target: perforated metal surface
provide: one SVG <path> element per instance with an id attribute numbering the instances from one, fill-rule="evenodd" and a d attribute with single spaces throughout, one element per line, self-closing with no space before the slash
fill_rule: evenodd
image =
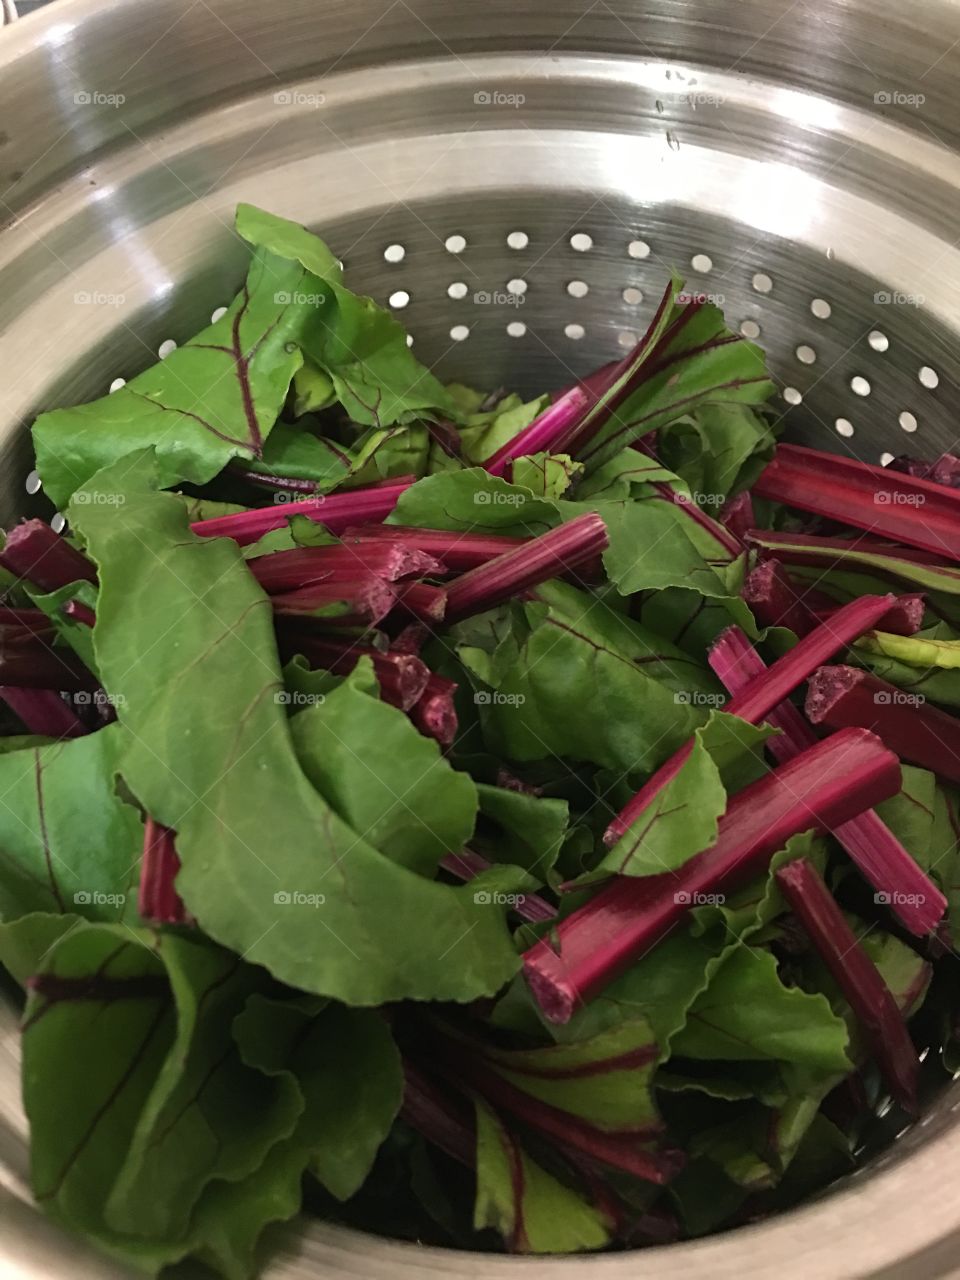
<path id="1" fill-rule="evenodd" d="M 4 433 L 3 520 L 27 509 L 49 512 L 36 492 L 27 426 L 39 409 L 92 398 L 149 364 L 165 340 L 184 340 L 233 294 L 248 255 L 229 228 L 234 203 L 248 199 L 316 227 L 345 260 L 350 284 L 397 308 L 414 336 L 417 353 L 444 377 L 532 392 L 559 385 L 616 355 L 641 330 L 672 267 L 686 274 L 691 290 L 717 295 L 733 324 L 768 349 L 792 437 L 873 460 L 908 449 L 929 454 L 955 445 L 960 321 L 960 115 L 960 8 L 956 0 L 559 0 L 269 0 L 62 0 L 0 36 L 0 381 Z M 960 1214 L 950 1187 L 960 1183 L 959 1100 L 953 1094 L 847 1188 L 791 1215 L 722 1238 L 631 1255 L 566 1261 L 483 1258 L 388 1244 L 315 1224 L 292 1234 L 271 1276 L 458 1276 L 555 1280 L 556 1276 L 921 1277 L 952 1273 Z M 0 1244 L 0 1273 L 13 1276 L 116 1275 L 27 1211 L 27 1155 L 18 1098 L 13 1010 L 4 1009 L 0 1046 L 0 1177 L 17 1198 Z"/>

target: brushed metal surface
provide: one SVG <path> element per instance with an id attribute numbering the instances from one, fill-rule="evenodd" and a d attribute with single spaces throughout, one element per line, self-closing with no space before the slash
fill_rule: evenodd
<path id="1" fill-rule="evenodd" d="M 22 488 L 32 464 L 27 427 L 38 409 L 92 397 L 150 363 L 163 339 L 186 337 L 234 292 L 246 255 L 229 226 L 236 200 L 252 200 L 317 227 L 345 260 L 351 285 L 401 304 L 419 354 L 444 376 L 538 391 L 612 357 L 643 324 L 671 266 L 686 272 L 691 288 L 721 296 L 728 315 L 769 350 L 791 436 L 872 460 L 903 450 L 928 453 L 955 445 L 960 323 L 960 248 L 956 245 L 960 182 L 960 4 L 955 0 L 609 0 L 408 0 L 61 0 L 0 36 L 0 361 L 3 519 L 43 506 Z M 953 1258 L 960 1240 L 960 1094 L 950 1093 L 874 1165 L 800 1211 L 716 1238 L 636 1254 L 565 1260 L 506 1259 L 400 1245 L 313 1223 L 287 1231 L 270 1278 L 454 1276 L 533 1280 L 658 1277 L 930 1277 L 957 1274 Z M 105 1278 L 125 1274 L 42 1222 L 29 1204 L 24 1124 L 18 1101 L 15 1011 L 8 1001 L 0 1019 L 0 1275 Z"/>

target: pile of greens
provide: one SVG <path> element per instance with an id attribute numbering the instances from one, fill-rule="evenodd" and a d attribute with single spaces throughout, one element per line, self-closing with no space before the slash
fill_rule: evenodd
<path id="1" fill-rule="evenodd" d="M 45 494 L 69 517 L 65 538 L 33 519 L 9 531 L 0 558 L 0 961 L 23 991 L 23 1080 L 36 1200 L 55 1220 L 150 1274 L 188 1257 L 231 1279 L 253 1275 L 278 1224 L 305 1210 L 378 1233 L 461 1248 L 550 1254 L 660 1244 L 760 1218 L 823 1186 L 906 1121 L 955 1064 L 956 968 L 951 939 L 960 913 L 960 555 L 960 466 L 900 460 L 887 470 L 777 444 L 763 353 L 726 329 L 721 312 L 673 280 L 638 347 L 570 389 L 533 400 L 442 384 L 415 358 L 395 317 L 345 287 L 336 256 L 303 227 L 241 205 L 236 228 L 253 250 L 242 292 L 212 325 L 103 400 L 41 415 L 33 434 Z"/>

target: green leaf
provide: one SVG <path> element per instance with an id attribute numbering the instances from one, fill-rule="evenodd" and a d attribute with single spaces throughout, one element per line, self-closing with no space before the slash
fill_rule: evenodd
<path id="1" fill-rule="evenodd" d="M 73 649 L 89 669 L 97 675 L 95 655 L 93 649 L 92 628 L 85 623 L 63 614 L 63 606 L 69 602 L 76 601 L 95 611 L 97 598 L 97 587 L 89 582 L 83 581 L 67 585 L 51 593 L 36 592 L 27 587 L 27 592 L 35 606 L 41 609 L 53 622 L 58 638 Z"/>
<path id="2" fill-rule="evenodd" d="M 0 755 L 0 919 L 8 922 L 33 912 L 62 913 L 94 920 L 135 919 L 135 891 L 143 842 L 143 825 L 136 810 L 116 795 L 115 777 L 124 747 L 123 730 L 115 724 L 84 737 Z"/>
<path id="3" fill-rule="evenodd" d="M 129 500 L 109 512 L 93 503 L 71 512 L 98 566 L 101 586 L 94 644 L 108 689 L 124 694 L 119 718 L 132 731 L 119 767 L 127 785 L 155 819 L 175 830 L 182 863 L 176 888 L 206 933 L 294 987 L 365 1006 L 404 998 L 466 1000 L 497 991 L 515 973 L 518 963 L 502 912 L 474 902 L 472 892 L 425 880 L 382 855 L 339 817 L 303 774 L 290 739 L 286 714 L 269 604 L 231 540 L 193 537 L 177 499 L 152 491 L 158 478 L 150 454 L 124 462 L 100 482 L 124 490 Z"/>
<path id="4" fill-rule="evenodd" d="M 551 455 L 544 452 L 516 459 L 512 469 L 512 478 L 516 484 L 528 488 L 538 496 L 554 500 L 561 498 L 583 470 L 583 466 L 565 454 Z"/>
<path id="5" fill-rule="evenodd" d="M 473 831 L 477 810 L 477 788 L 468 774 L 452 769 L 435 740 L 420 733 L 404 713 L 347 680 L 325 695 L 323 702 L 309 707 L 293 719 L 291 730 L 298 759 L 307 777 L 340 818 L 386 858 L 431 879 L 443 854 L 464 846 Z"/>
<path id="6" fill-rule="evenodd" d="M 499 696 L 480 707 L 489 746 L 496 753 L 517 761 L 544 760 L 553 755 L 625 771 L 650 771 L 683 744 L 705 717 L 703 709 L 677 698 L 671 688 L 713 687 L 713 679 L 676 649 L 586 594 L 558 582 L 537 588 L 537 605 L 525 609 L 531 629 L 496 673 Z"/>
<path id="7" fill-rule="evenodd" d="M 386 523 L 454 531 L 483 531 L 514 536 L 533 536 L 543 533 L 561 522 L 556 504 L 536 495 L 529 489 L 492 476 L 478 467 L 425 477 L 403 492 Z"/>
<path id="8" fill-rule="evenodd" d="M 21 987 L 26 987 L 30 978 L 39 971 L 47 955 L 65 934 L 83 924 L 83 917 L 76 915 L 45 912 L 34 912 L 0 926 L 0 963 Z"/>
<path id="9" fill-rule="evenodd" d="M 510 1251 L 521 1253 L 569 1253 L 602 1247 L 609 1241 L 609 1231 L 600 1213 L 573 1191 L 559 1182 L 531 1159 L 496 1114 L 480 1101 L 476 1100 L 477 1146 L 477 1188 L 474 1222 L 476 1230 L 491 1226 L 502 1235 Z"/>
<path id="10" fill-rule="evenodd" d="M 902 787 L 898 794 L 877 806 L 877 811 L 885 823 L 924 870 L 929 870 L 936 851 L 934 841 L 935 802 L 937 785 L 935 774 L 903 763 L 901 767 Z"/>
<path id="11" fill-rule="evenodd" d="M 691 416 L 678 420 L 659 432 L 656 450 L 660 460 L 680 476 L 696 499 L 715 517 L 726 497 L 750 487 L 772 455 L 775 445 L 775 432 L 762 416 L 750 405 L 709 403 L 701 406 Z"/>
<path id="12" fill-rule="evenodd" d="M 912 667 L 929 668 L 933 667 L 950 670 L 960 668 L 960 639 L 943 639 L 920 633 L 910 636 L 901 636 L 874 630 L 861 637 L 853 646 L 860 652 L 881 655 Z"/>
<path id="13" fill-rule="evenodd" d="M 201 941 L 164 933 L 150 944 L 162 961 L 176 1009 L 176 1029 L 139 1116 L 103 1211 L 110 1229 L 125 1235 L 175 1239 L 187 1232 L 193 1206 L 205 1186 L 216 1178 L 234 1182 L 255 1172 L 272 1146 L 293 1131 L 303 1106 L 299 1090 L 289 1080 L 272 1080 L 243 1062 L 231 1042 L 231 1025 L 253 992 L 268 987 L 268 975 Z M 67 957 L 69 940 L 54 953 L 57 965 Z M 96 1026 L 84 1026 L 87 1035 L 96 1038 Z"/>
<path id="14" fill-rule="evenodd" d="M 32 1180 L 38 1200 L 56 1219 L 97 1239 L 109 1252 L 152 1270 L 191 1251 L 187 1227 L 194 1200 L 211 1180 L 257 1169 L 267 1149 L 291 1126 L 302 1105 L 297 1095 L 242 1064 L 227 1035 L 230 1019 L 264 975 L 204 942 L 168 936 L 161 941 L 114 926 L 83 925 L 60 939 L 28 997 L 24 1033 L 24 1097 L 32 1133 Z"/>
<path id="15" fill-rule="evenodd" d="M 576 491 L 578 500 L 621 501 L 629 499 L 637 486 L 661 482 L 675 482 L 678 478 L 675 473 L 651 456 L 628 447 L 579 480 Z"/>
<path id="16" fill-rule="evenodd" d="M 595 435 L 577 453 L 589 473 L 636 439 L 664 427 L 703 404 L 760 405 L 770 398 L 775 389 L 767 374 L 764 356 L 759 348 L 733 334 L 726 328 L 722 312 L 710 302 L 694 311 L 677 302 L 683 283 L 676 277 L 672 280 L 670 305 L 663 307 L 660 325 L 643 350 L 642 358 L 631 378 L 634 389 Z"/>
<path id="17" fill-rule="evenodd" d="M 511 862 L 533 873 L 541 884 L 545 882 L 556 861 L 567 833 L 569 808 L 565 800 L 543 797 L 478 782 L 477 791 L 482 818 L 496 831 L 494 836 L 481 835 L 472 841 L 474 847 L 501 862 Z"/>
<path id="18" fill-rule="evenodd" d="M 822 1072 L 849 1072 L 852 1065 L 847 1055 L 848 1035 L 844 1021 L 836 1016 L 825 997 L 785 986 L 778 975 L 776 960 L 770 953 L 740 945 L 719 965 L 707 989 L 693 1003 L 685 1027 L 673 1042 L 673 1053 L 691 1058 L 746 1060 L 771 1059 L 798 1064 Z"/>
<path id="19" fill-rule="evenodd" d="M 311 291 L 314 296 L 309 325 L 302 342 L 303 354 L 330 377 L 340 402 L 352 421 L 380 428 L 426 410 L 447 408 L 447 391 L 415 357 L 407 346 L 405 329 L 393 316 L 370 299 L 356 295 L 343 286 L 339 269 L 324 242 L 297 224 L 247 205 L 240 205 L 237 216 L 237 232 L 253 246 L 306 268 L 314 279 L 322 275 L 322 285 Z"/>
<path id="20" fill-rule="evenodd" d="M 41 414 L 33 428 L 37 462 L 47 496 L 60 507 L 102 467 L 145 446 L 156 446 L 159 485 L 168 486 L 183 480 L 202 485 L 213 478 L 232 457 L 257 458 L 283 404 L 292 378 L 302 362 L 300 346 L 314 308 L 308 300 L 324 287 L 300 265 L 260 248 L 255 254 L 243 289 L 222 317 L 114 393 L 88 404 Z M 88 490 L 91 500 L 114 504 L 124 497 L 119 483 L 113 492 Z"/>
<path id="21" fill-rule="evenodd" d="M 386 1021 L 377 1011 L 348 1009 L 332 1003 L 313 1016 L 298 1002 L 269 1000 L 254 995 L 233 1028 L 245 1061 L 268 1073 L 291 1072 L 304 1096 L 305 1110 L 289 1145 L 302 1148 L 316 1177 L 340 1200 L 346 1200 L 360 1188 L 372 1165 L 377 1152 L 400 1109 L 404 1090 L 401 1061 Z"/>
<path id="22" fill-rule="evenodd" d="M 730 554 L 729 550 L 711 537 L 693 520 L 687 507 L 674 503 L 653 489 L 627 501 L 589 504 L 604 518 L 611 543 L 603 555 L 605 569 L 621 594 L 681 587 L 707 597 L 720 598 L 736 596 L 742 582 L 743 564 Z"/>
<path id="23" fill-rule="evenodd" d="M 719 820 L 727 806 L 727 792 L 719 763 L 740 786 L 765 769 L 761 747 L 770 730 L 750 726 L 737 717 L 713 711 L 707 724 L 694 730 L 692 751 L 682 767 L 594 870 L 577 882 L 584 885 L 614 874 L 649 876 L 679 868 L 693 856 L 715 844 Z"/>
<path id="24" fill-rule="evenodd" d="M 602 1130 L 652 1135 L 661 1125 L 651 1091 L 652 1080 L 660 1052 L 650 1024 L 643 1016 L 633 1016 L 584 1040 L 525 1050 L 502 1050 L 487 1046 L 480 1050 L 485 1061 L 514 1087 L 547 1104 L 579 1118 Z"/>

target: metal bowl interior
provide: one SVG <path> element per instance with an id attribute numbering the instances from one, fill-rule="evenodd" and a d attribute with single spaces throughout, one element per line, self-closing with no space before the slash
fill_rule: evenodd
<path id="1" fill-rule="evenodd" d="M 186 337 L 234 292 L 246 254 L 230 228 L 233 205 L 246 199 L 315 226 L 344 259 L 351 284 L 396 308 L 414 335 L 417 353 L 446 377 L 539 391 L 609 359 L 641 329 L 672 267 L 723 304 L 730 321 L 769 350 L 790 436 L 873 461 L 902 452 L 930 453 L 955 446 L 955 390 L 960 377 L 960 252 L 954 231 L 960 175 L 955 87 L 960 69 L 960 10 L 949 0 L 908 8 L 891 0 L 771 0 L 558 2 L 439 0 L 272 0 L 155 0 L 61 0 L 0 37 L 0 385 L 4 386 L 2 518 L 45 508 L 23 488 L 32 464 L 27 426 L 39 409 L 92 398 L 152 361 L 162 340 Z M 832 1277 L 949 1275 L 960 1230 L 960 1206 L 941 1191 L 960 1177 L 960 1095 L 948 1090 L 925 1118 L 870 1167 L 800 1211 L 720 1237 L 636 1254 L 583 1259 L 519 1260 L 415 1248 L 313 1223 L 283 1233 L 269 1276 L 526 1276 L 528 1280 L 686 1274 Z M 5 1005 L 0 1060 L 0 1175 L 6 1188 L 3 1272 L 12 1276 L 122 1275 L 39 1221 L 29 1202 L 24 1124 L 19 1108 L 13 1002 Z"/>

